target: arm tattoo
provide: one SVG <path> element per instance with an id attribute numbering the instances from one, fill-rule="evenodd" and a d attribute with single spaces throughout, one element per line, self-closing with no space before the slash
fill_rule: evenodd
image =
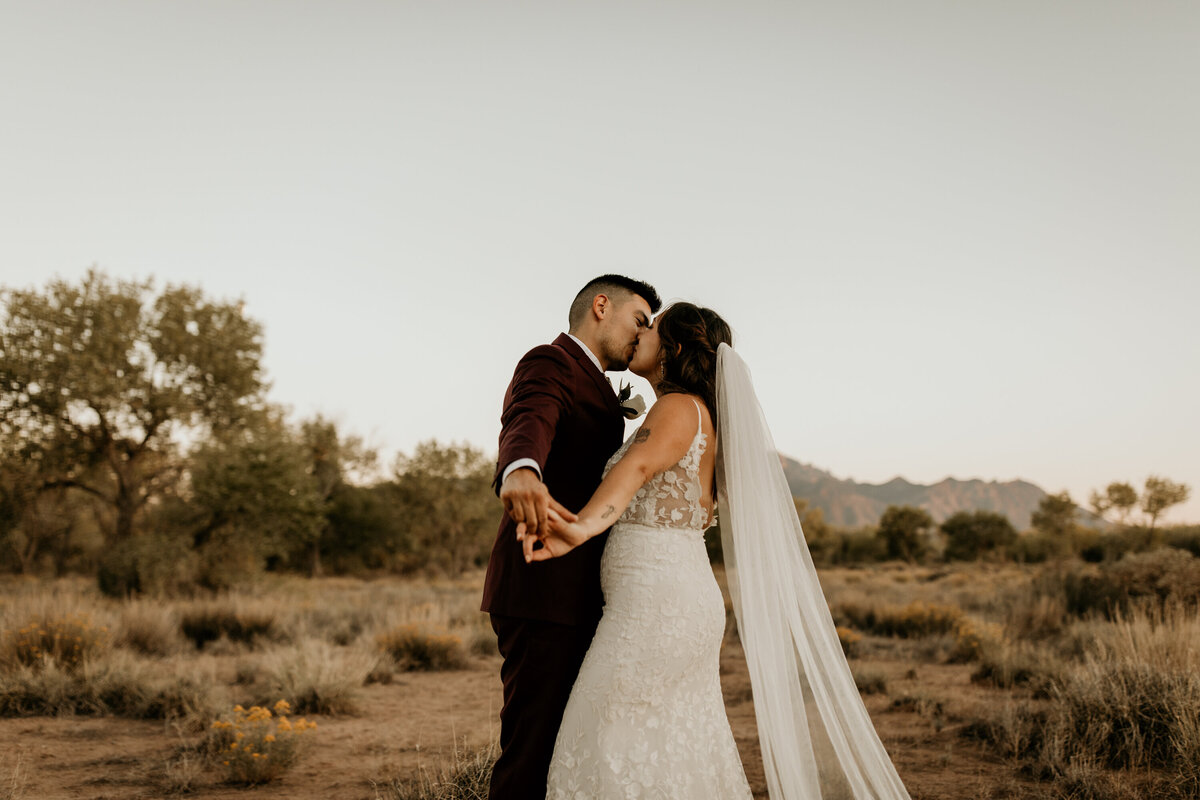
<path id="1" fill-rule="evenodd" d="M 634 444 L 643 443 L 649 439 L 651 434 L 651 430 L 648 427 L 644 426 L 639 429 L 634 438 Z"/>
<path id="2" fill-rule="evenodd" d="M 615 508 L 610 504 L 600 518 L 606 519 L 614 513 L 615 513 Z"/>

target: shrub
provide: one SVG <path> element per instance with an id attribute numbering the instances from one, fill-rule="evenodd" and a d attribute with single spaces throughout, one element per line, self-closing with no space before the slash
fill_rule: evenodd
<path id="1" fill-rule="evenodd" d="M 226 636 L 230 641 L 253 644 L 262 639 L 278 638 L 280 634 L 276 625 L 276 617 L 274 611 L 258 608 L 245 608 L 231 601 L 194 603 L 184 608 L 180 614 L 180 627 L 184 635 L 194 643 L 198 650 L 208 643 Z"/>
<path id="2" fill-rule="evenodd" d="M 986 648 L 1000 647 L 1002 640 L 999 632 L 995 625 L 986 625 L 962 616 L 956 623 L 954 629 L 954 643 L 949 655 L 949 661 L 953 663 L 964 663 L 978 660 Z"/>
<path id="3" fill-rule="evenodd" d="M 882 671 L 865 669 L 861 670 L 856 669 L 852 671 L 856 687 L 860 693 L 866 694 L 887 693 L 887 680 L 885 675 Z"/>
<path id="4" fill-rule="evenodd" d="M 1061 557 L 1067 554 L 1069 544 L 1065 538 L 1038 532 L 1030 532 L 1019 535 L 1008 548 L 1012 558 L 1019 563 L 1043 563 L 1049 560 Z"/>
<path id="5" fill-rule="evenodd" d="M 263 656 L 262 666 L 265 674 L 265 689 L 260 695 L 260 704 L 265 704 L 269 698 L 279 697 L 289 698 L 296 712 L 325 714 L 354 713 L 357 709 L 359 694 L 368 677 L 376 668 L 375 658 L 369 653 L 353 649 L 335 648 L 320 640 L 310 639 L 300 644 L 274 651 Z"/>
<path id="6" fill-rule="evenodd" d="M 854 656 L 857 651 L 857 646 L 862 640 L 862 635 L 851 629 L 843 626 L 838 626 L 836 630 L 844 655 L 849 658 Z"/>
<path id="7" fill-rule="evenodd" d="M 76 670 L 86 661 L 108 650 L 111 640 L 106 626 L 96 626 L 90 614 L 75 613 L 62 616 L 53 616 L 31 619 L 18 630 L 5 632 L 0 644 L 0 666 L 11 667 L 18 665 L 37 668 L 52 662 L 69 671 Z"/>
<path id="8" fill-rule="evenodd" d="M 1005 515 L 982 510 L 973 512 L 960 511 L 949 517 L 940 525 L 940 529 L 948 541 L 942 556 L 947 560 L 975 560 L 985 554 L 1006 549 L 1016 540 L 1017 533 Z"/>
<path id="9" fill-rule="evenodd" d="M 845 603 L 839 605 L 834 615 L 837 620 L 865 632 L 878 635 L 908 638 L 936 635 L 953 632 L 964 615 L 959 607 L 916 602 L 903 606 L 880 605 L 876 604 L 864 605 Z"/>
<path id="10" fill-rule="evenodd" d="M 1028 687 L 1032 689 L 1035 697 L 1047 697 L 1056 679 L 1062 673 L 1062 667 L 1052 655 L 1038 650 L 1024 643 L 1013 644 L 994 642 L 980 648 L 978 669 L 972 674 L 972 681 L 993 685 L 999 688 Z"/>
<path id="11" fill-rule="evenodd" d="M 377 636 L 378 647 L 392 656 L 400 669 L 409 671 L 424 670 L 430 671 L 460 669 L 466 666 L 461 639 L 440 629 L 430 629 L 417 625 L 408 624 L 399 626 Z"/>
<path id="12" fill-rule="evenodd" d="M 180 624 L 171 609 L 159 604 L 138 601 L 129 603 L 122 608 L 116 628 L 115 643 L 120 646 L 144 655 L 155 656 L 167 656 L 179 652 L 183 643 L 180 632 Z"/>
<path id="13" fill-rule="evenodd" d="M 0 717 L 71 714 L 107 714 L 138 719 L 187 719 L 199 721 L 210 719 L 215 688 L 210 681 L 187 675 L 160 676 L 127 654 L 117 650 L 106 657 L 83 663 L 78 669 L 70 671 L 48 661 L 42 669 L 21 666 L 14 671 L 0 675 Z"/>
<path id="14" fill-rule="evenodd" d="M 253 786 L 274 780 L 297 761 L 311 733 L 319 726 L 301 717 L 293 723 L 287 715 L 292 712 L 286 700 L 279 700 L 273 707 L 275 712 L 264 706 L 253 706 L 248 710 L 239 705 L 234 707 L 232 712 L 213 722 L 207 746 L 210 753 L 225 768 L 229 783 Z"/>

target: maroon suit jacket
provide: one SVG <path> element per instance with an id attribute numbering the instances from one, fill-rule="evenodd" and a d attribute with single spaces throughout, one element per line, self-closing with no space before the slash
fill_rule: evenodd
<path id="1" fill-rule="evenodd" d="M 519 457 L 536 460 L 551 496 L 573 512 L 581 510 L 599 485 L 607 459 L 620 447 L 624 433 L 624 419 L 612 388 L 581 347 L 564 333 L 551 344 L 535 347 L 519 361 L 504 399 L 497 469 L 493 484 L 498 494 L 503 469 Z M 595 623 L 601 613 L 603 601 L 599 580 L 599 564 L 607 534 L 596 537 L 561 558 L 527 564 L 515 535 L 516 523 L 504 513 L 491 554 L 485 579 L 482 610 L 495 614 L 569 624 Z"/>

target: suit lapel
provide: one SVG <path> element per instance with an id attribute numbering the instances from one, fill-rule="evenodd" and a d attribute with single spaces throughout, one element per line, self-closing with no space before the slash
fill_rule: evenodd
<path id="1" fill-rule="evenodd" d="M 583 370 L 591 379 L 612 410 L 620 415 L 620 408 L 613 388 L 608 382 L 605 377 L 578 344 L 566 334 L 560 334 L 552 344 L 563 348 L 579 362 Z"/>

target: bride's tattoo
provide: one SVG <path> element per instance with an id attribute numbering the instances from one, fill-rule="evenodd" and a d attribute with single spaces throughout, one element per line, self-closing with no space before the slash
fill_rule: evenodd
<path id="1" fill-rule="evenodd" d="M 651 434 L 650 428 L 644 426 L 639 429 L 634 438 L 634 444 L 642 443 L 648 440 Z"/>
<path id="2" fill-rule="evenodd" d="M 601 519 L 606 519 L 614 513 L 616 509 L 610 504 L 602 515 Z"/>

